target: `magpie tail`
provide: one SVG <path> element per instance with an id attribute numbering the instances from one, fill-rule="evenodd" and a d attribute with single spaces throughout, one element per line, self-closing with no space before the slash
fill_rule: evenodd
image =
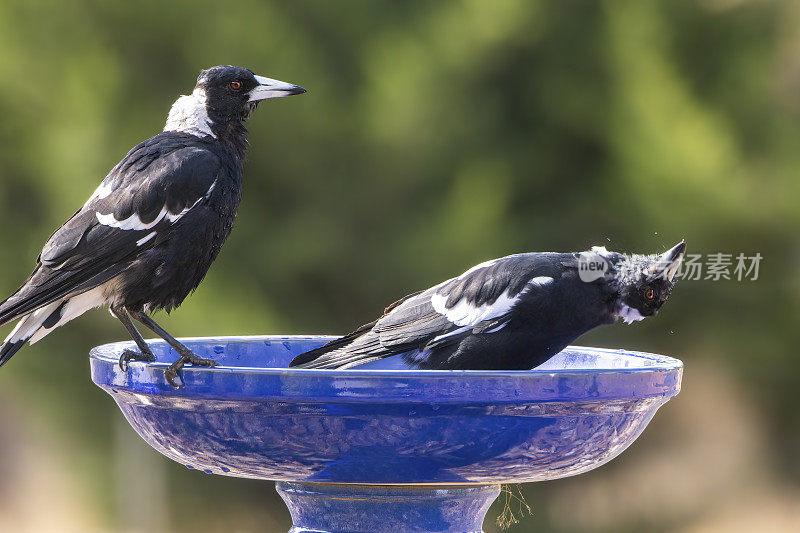
<path id="1" fill-rule="evenodd" d="M 333 340 L 320 347 L 305 352 L 297 356 L 289 363 L 289 367 L 312 368 L 321 368 L 320 364 L 323 360 L 317 360 L 328 354 L 340 349 L 346 348 L 370 331 L 376 324 L 377 320 L 362 326 L 356 330 L 342 337 Z"/>
<path id="2" fill-rule="evenodd" d="M 354 339 L 350 338 L 345 342 L 332 341 L 333 345 L 327 344 L 321 347 L 299 355 L 289 365 L 307 369 L 344 369 L 380 359 L 385 356 L 386 350 L 381 346 L 379 338 L 370 332 Z"/>
<path id="3" fill-rule="evenodd" d="M 86 311 L 104 303 L 102 297 L 102 288 L 97 288 L 78 295 L 49 303 L 22 317 L 0 347 L 0 367 L 4 364 L 27 342 L 33 344 L 41 339 L 58 327 L 81 315 Z M 0 324 L 11 320 L 2 316 L 2 310 L 0 307 Z"/>
<path id="4" fill-rule="evenodd" d="M 322 346 L 299 355 L 290 362 L 288 366 L 310 369 L 325 369 L 338 368 L 342 369 L 366 363 L 384 357 L 386 350 L 381 346 L 379 337 L 371 331 L 378 320 L 362 326 L 356 330 L 340 338 L 333 340 Z"/>
<path id="5" fill-rule="evenodd" d="M 363 325 L 354 331 L 340 338 L 331 341 L 320 347 L 298 355 L 289 363 L 289 367 L 310 368 L 345 368 L 370 362 L 386 356 L 386 350 L 380 345 L 380 341 L 376 335 L 372 334 L 372 330 L 381 318 Z M 424 292 L 418 291 L 404 297 L 385 308 L 383 316 L 385 316 L 405 301 Z"/>
<path id="6" fill-rule="evenodd" d="M 8 341 L 4 342 L 0 348 L 0 367 L 2 367 L 25 343 L 27 339 L 23 339 L 16 341 Z"/>
<path id="7" fill-rule="evenodd" d="M 50 329 L 54 328 L 61 317 L 61 312 L 66 301 L 58 301 L 47 305 L 31 313 L 22 317 L 0 347 L 0 366 L 4 365 L 25 343 L 32 339 L 34 342 L 48 333 Z M 45 327 L 44 333 L 38 333 Z M 37 339 L 33 339 L 36 335 Z"/>

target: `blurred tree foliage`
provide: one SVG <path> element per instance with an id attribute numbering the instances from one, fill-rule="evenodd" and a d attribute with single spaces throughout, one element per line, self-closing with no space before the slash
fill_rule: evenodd
<path id="1" fill-rule="evenodd" d="M 307 87 L 308 95 L 263 104 L 249 122 L 251 148 L 245 172 L 245 196 L 234 233 L 202 286 L 164 325 L 176 335 L 343 332 L 375 315 L 384 305 L 411 291 L 427 287 L 485 259 L 519 251 L 584 249 L 596 244 L 623 251 L 656 252 L 685 237 L 691 253 L 763 254 L 759 281 L 685 281 L 658 318 L 629 328 L 619 325 L 590 333 L 580 343 L 627 347 L 674 354 L 686 361 L 688 376 L 695 361 L 707 359 L 731 368 L 771 427 L 775 468 L 795 480 L 800 472 L 800 413 L 797 409 L 800 361 L 792 347 L 800 343 L 800 243 L 798 236 L 800 188 L 800 11 L 796 3 L 740 0 L 579 2 L 489 1 L 192 2 L 0 1 L 0 281 L 8 294 L 25 278 L 45 238 L 84 201 L 107 171 L 135 144 L 160 130 L 172 100 L 191 89 L 198 70 L 217 64 L 234 64 Z M 29 402 L 25 410 L 57 427 L 102 511 L 113 524 L 113 501 L 108 492 L 116 407 L 87 377 L 86 355 L 90 346 L 126 337 L 118 322 L 94 311 L 24 352 L 0 372 L 0 390 Z M 170 482 L 184 504 L 197 506 L 207 493 L 241 511 L 275 496 L 267 484 L 204 477 L 170 464 Z M 193 520 L 207 520 L 210 510 L 200 508 Z M 546 509 L 539 507 L 536 520 L 547 523 Z M 193 519 L 171 525 L 189 529 Z"/>

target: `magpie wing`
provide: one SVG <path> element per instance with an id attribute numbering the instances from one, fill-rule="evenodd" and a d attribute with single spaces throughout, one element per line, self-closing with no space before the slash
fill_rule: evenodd
<path id="1" fill-rule="evenodd" d="M 13 295 L 0 304 L 0 325 L 66 296 L 91 289 L 118 275 L 138 254 L 169 237 L 170 228 L 190 210 L 203 202 L 214 188 L 221 166 L 219 158 L 211 151 L 195 146 L 187 147 L 168 137 L 156 136 L 134 148 L 109 174 L 82 208 L 78 211 L 48 239 L 37 261 L 36 269 L 23 286 Z"/>
<path id="2" fill-rule="evenodd" d="M 504 325 L 516 300 L 526 287 L 535 274 L 535 254 L 517 254 L 479 264 L 458 277 L 430 289 L 397 307 L 393 312 L 379 320 L 373 330 L 380 338 L 381 345 L 395 353 L 399 353 L 413 349 L 423 349 L 432 347 L 431 343 L 444 340 L 454 342 L 472 333 L 484 332 Z"/>
<path id="3" fill-rule="evenodd" d="M 391 306 L 382 317 L 346 336 L 296 358 L 290 365 L 323 368 L 334 368 L 359 364 L 417 349 L 423 350 L 447 342 L 457 342 L 473 332 L 487 332 L 505 325 L 515 301 L 535 274 L 535 254 L 518 254 L 480 264 L 461 275 L 425 291 L 410 295 Z"/>

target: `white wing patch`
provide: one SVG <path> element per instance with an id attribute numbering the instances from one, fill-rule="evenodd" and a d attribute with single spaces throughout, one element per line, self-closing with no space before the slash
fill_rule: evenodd
<path id="1" fill-rule="evenodd" d="M 97 188 L 90 197 L 87 203 L 95 199 L 101 199 L 105 198 L 113 192 L 113 188 L 110 181 L 106 184 L 104 180 Z"/>
<path id="2" fill-rule="evenodd" d="M 166 204 L 152 222 L 148 223 L 142 222 L 137 212 L 127 218 L 119 221 L 115 218 L 113 213 L 107 214 L 102 214 L 96 211 L 96 216 L 100 224 L 124 230 L 145 230 L 150 229 L 159 223 L 165 217 L 168 212 Z"/>
<path id="3" fill-rule="evenodd" d="M 124 230 L 147 230 L 153 228 L 163 219 L 165 219 L 173 224 L 179 220 L 202 200 L 209 198 L 216 185 L 216 179 L 210 186 L 208 191 L 203 197 L 199 198 L 191 205 L 186 207 L 180 212 L 176 214 L 170 212 L 166 204 L 152 222 L 146 223 L 143 222 L 137 213 L 133 213 L 130 217 L 122 220 L 117 220 L 113 213 L 107 214 L 96 213 L 99 224 Z M 154 236 L 154 232 L 144 238 L 137 241 L 137 246 L 139 246 Z"/>
<path id="4" fill-rule="evenodd" d="M 512 298 L 507 291 L 500 295 L 493 303 L 475 306 L 463 298 L 450 308 L 446 307 L 447 296 L 434 293 L 431 297 L 431 303 L 435 311 L 443 315 L 457 326 L 473 326 L 480 322 L 501 316 L 509 312 L 520 298 L 524 294 L 533 287 L 545 285 L 552 282 L 553 278 L 543 276 L 532 279 L 525 288 Z"/>
<path id="5" fill-rule="evenodd" d="M 196 88 L 191 95 L 185 95 L 178 98 L 171 108 L 163 131 L 174 131 L 186 133 L 199 137 L 209 136 L 216 138 L 210 126 L 211 122 L 206 107 L 206 94 L 202 88 Z"/>

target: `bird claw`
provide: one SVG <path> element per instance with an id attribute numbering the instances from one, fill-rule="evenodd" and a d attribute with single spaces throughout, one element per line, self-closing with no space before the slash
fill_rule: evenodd
<path id="1" fill-rule="evenodd" d="M 183 383 L 179 376 L 178 371 L 184 367 L 188 363 L 194 366 L 214 367 L 220 365 L 216 360 L 201 358 L 191 353 L 183 355 L 177 360 L 169 366 L 165 372 L 165 377 L 170 385 L 177 389 L 183 386 Z"/>
<path id="2" fill-rule="evenodd" d="M 165 371 L 165 377 L 167 381 L 173 388 L 178 389 L 182 387 L 183 383 L 178 374 L 177 370 L 173 370 L 171 366 Z"/>
<path id="3" fill-rule="evenodd" d="M 121 354 L 118 362 L 120 369 L 124 372 L 126 372 L 129 366 L 129 362 L 132 361 L 155 362 L 156 360 L 155 355 L 151 352 L 149 350 L 145 352 L 138 352 L 130 349 L 126 349 Z"/>

